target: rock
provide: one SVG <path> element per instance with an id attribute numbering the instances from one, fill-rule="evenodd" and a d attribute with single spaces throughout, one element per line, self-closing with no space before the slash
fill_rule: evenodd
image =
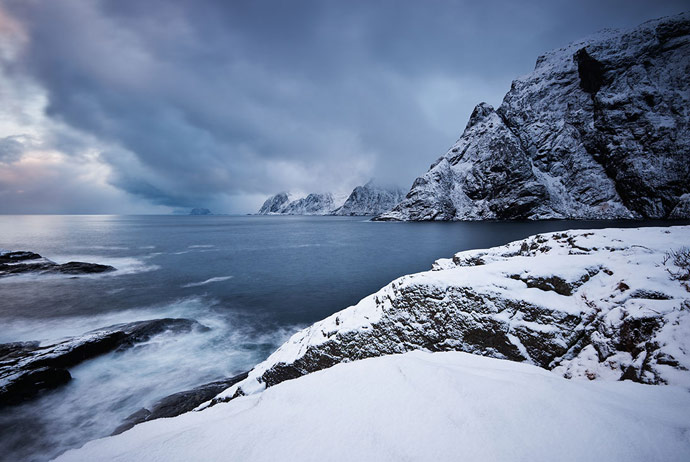
<path id="1" fill-rule="evenodd" d="M 297 333 L 266 360 L 251 370 L 247 378 L 214 398 L 214 402 L 227 401 L 344 362 L 420 349 L 428 351 L 460 351 L 497 358 L 530 363 L 556 372 L 568 378 L 631 380 L 648 384 L 669 384 L 690 387 L 690 291 L 667 271 L 673 263 L 665 258 L 667 251 L 690 239 L 690 226 L 664 228 L 612 229 L 593 231 L 572 231 L 539 235 L 491 249 L 467 251 L 436 262 L 431 271 L 402 277 L 351 307 L 337 313 Z"/>
<path id="2" fill-rule="evenodd" d="M 168 331 L 179 333 L 189 332 L 193 329 L 209 329 L 190 319 L 163 318 L 115 325 L 91 331 L 79 337 L 69 338 L 58 343 L 42 346 L 37 342 L 18 342 L 0 345 L 0 406 L 17 404 L 33 397 L 43 390 L 54 388 L 69 381 L 71 377 L 67 369 L 84 361 L 106 353 L 127 348 L 148 340 L 155 335 Z"/>
<path id="3" fill-rule="evenodd" d="M 205 208 L 194 208 L 190 211 L 189 215 L 199 216 L 204 215 L 212 215 L 212 213 L 209 209 Z"/>
<path id="4" fill-rule="evenodd" d="M 333 215 L 346 216 L 375 216 L 391 209 L 401 201 L 405 196 L 404 191 L 397 187 L 379 185 L 372 180 L 362 186 L 356 187 L 349 196 L 343 205 L 332 212 Z"/>
<path id="5" fill-rule="evenodd" d="M 391 211 L 380 216 L 378 220 L 451 220 L 567 218 L 584 219 L 645 218 L 690 218 L 690 12 L 649 22 L 629 31 L 605 31 L 539 57 L 534 72 L 515 80 L 498 110 L 484 103 L 476 107 L 462 136 L 424 175 L 416 179 L 405 199 Z"/>
<path id="6" fill-rule="evenodd" d="M 59 264 L 47 259 L 36 253 L 24 251 L 17 251 L 0 254 L 0 277 L 28 273 L 37 273 L 48 274 L 55 273 L 75 275 L 88 274 L 94 274 L 115 271 L 114 267 L 107 265 L 72 261 L 64 264 Z"/>
<path id="7" fill-rule="evenodd" d="M 211 382 L 200 386 L 190 390 L 179 392 L 168 396 L 160 400 L 152 406 L 151 410 L 143 408 L 128 416 L 121 425 L 114 430 L 113 435 L 121 433 L 140 423 L 160 418 L 174 417 L 183 413 L 191 411 L 203 403 L 210 400 L 220 392 L 248 377 L 248 371 L 236 376 L 222 380 Z"/>

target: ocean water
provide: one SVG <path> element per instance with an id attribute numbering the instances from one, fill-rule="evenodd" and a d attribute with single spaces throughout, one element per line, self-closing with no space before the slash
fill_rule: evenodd
<path id="1" fill-rule="evenodd" d="M 172 393 L 251 369 L 297 330 L 354 303 L 401 275 L 428 270 L 434 260 L 468 249 L 490 247 L 538 233 L 575 228 L 664 225 L 669 222 L 626 222 L 576 221 L 435 223 L 381 223 L 358 217 L 213 216 L 0 216 L 0 250 L 31 250 L 59 263 L 76 260 L 113 265 L 117 272 L 77 277 L 23 275 L 0 279 L 0 343 L 25 340 L 51 341 L 117 323 L 166 317 L 192 318 L 211 328 L 208 332 L 160 335 L 132 349 L 99 357 L 71 369 L 72 382 L 23 405 L 0 409 L 0 460 L 47 460 L 68 449 L 111 433 L 127 415 Z"/>

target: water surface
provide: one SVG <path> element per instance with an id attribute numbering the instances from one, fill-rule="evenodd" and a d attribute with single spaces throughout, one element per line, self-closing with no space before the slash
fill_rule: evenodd
<path id="1" fill-rule="evenodd" d="M 353 304 L 401 275 L 428 270 L 434 260 L 468 249 L 495 246 L 533 234 L 575 228 L 654 225 L 662 222 L 614 222 L 588 221 L 412 223 L 371 222 L 359 217 L 219 216 L 0 216 L 0 250 L 31 250 L 60 263 L 75 260 L 114 265 L 119 270 L 114 273 L 74 278 L 67 276 L 16 276 L 0 280 L 0 343 L 23 340 L 53 340 L 116 323 L 164 317 L 191 317 L 212 328 L 209 332 L 160 336 L 134 349 L 101 357 L 71 369 L 74 379 L 68 385 L 21 406 L 3 409 L 0 415 L 0 460 L 43 460 L 88 440 L 109 434 L 126 416 L 168 394 L 250 369 L 298 329 Z"/>

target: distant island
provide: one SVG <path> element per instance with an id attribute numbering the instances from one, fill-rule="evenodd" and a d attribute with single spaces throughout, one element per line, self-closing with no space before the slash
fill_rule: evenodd
<path id="1" fill-rule="evenodd" d="M 213 215 L 213 214 L 209 209 L 205 208 L 194 208 L 190 211 L 189 215 L 199 216 L 204 215 Z"/>

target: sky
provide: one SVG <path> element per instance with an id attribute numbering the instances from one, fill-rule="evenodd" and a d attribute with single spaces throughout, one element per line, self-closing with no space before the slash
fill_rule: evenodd
<path id="1" fill-rule="evenodd" d="M 532 71 L 538 55 L 605 28 L 630 28 L 647 20 L 688 10 L 687 0 L 568 1 L 409 1 L 113 0 L 0 0 L 0 213 L 110 214 L 169 213 L 203 206 L 217 213 L 253 213 L 269 195 L 282 191 L 345 193 L 370 179 L 407 188 L 460 136 L 475 105 L 483 101 L 498 107 L 514 78 Z"/>

